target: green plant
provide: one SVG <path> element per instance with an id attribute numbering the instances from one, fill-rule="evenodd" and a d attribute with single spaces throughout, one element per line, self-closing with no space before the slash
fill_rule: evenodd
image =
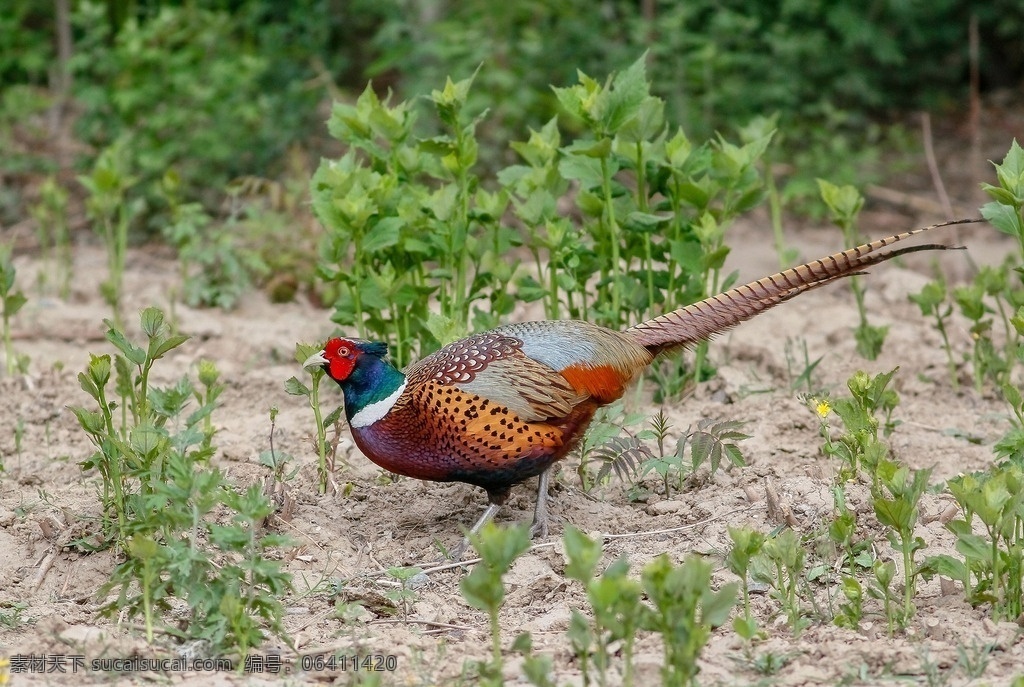
<path id="1" fill-rule="evenodd" d="M 975 605 L 990 603 L 993 618 L 998 620 L 1018 617 L 1024 607 L 1022 584 L 1024 565 L 1024 472 L 1018 462 L 1007 461 L 986 471 L 957 477 L 948 481 L 948 489 L 962 509 L 963 517 L 950 521 L 946 527 L 957 536 L 956 548 L 964 560 L 941 555 L 928 560 L 928 568 L 962 582 L 967 600 Z M 975 533 L 976 522 L 980 523 L 984 535 Z"/>
<path id="2" fill-rule="evenodd" d="M 902 616 L 898 608 L 900 604 L 898 596 L 892 589 L 892 583 L 898 570 L 895 561 L 888 561 L 876 560 L 872 567 L 872 577 L 867 593 L 874 598 L 883 601 L 883 614 L 886 620 L 889 635 L 892 636 L 902 620 L 910 619 Z"/>
<path id="3" fill-rule="evenodd" d="M 580 582 L 584 587 L 593 615 L 592 624 L 578 611 L 574 609 L 570 620 L 569 639 L 580 661 L 585 683 L 589 683 L 591 669 L 596 672 L 598 683 L 602 685 L 608 684 L 608 673 L 615 646 L 621 642 L 622 684 L 628 686 L 634 683 L 633 655 L 637 632 L 653 623 L 650 609 L 641 603 L 643 589 L 638 581 L 628 577 L 630 566 L 625 557 L 619 558 L 598 576 L 595 572 L 602 553 L 601 543 L 591 539 L 575 527 L 567 526 L 563 535 L 563 540 L 567 557 L 566 576 Z"/>
<path id="4" fill-rule="evenodd" d="M 322 413 L 319 394 L 320 384 L 325 377 L 325 372 L 318 367 L 306 369 L 312 381 L 308 387 L 294 376 L 285 381 L 285 391 L 292 395 L 306 397 L 313 412 L 316 433 L 315 444 L 318 455 L 318 485 L 319 493 L 326 493 L 330 479 L 330 475 L 334 474 L 337 443 L 329 443 L 327 439 L 327 427 L 334 426 L 337 434 L 339 421 L 345 405 L 340 405 L 325 418 Z M 319 347 L 306 344 L 296 344 L 295 360 L 301 365 L 311 356 L 318 351 Z"/>
<path id="5" fill-rule="evenodd" d="M 834 616 L 834 622 L 837 626 L 850 628 L 855 630 L 859 629 L 860 622 L 863 616 L 863 608 L 864 590 L 862 584 L 857 578 L 850 575 L 843 575 L 840 581 L 840 590 L 846 602 L 839 604 L 838 612 Z"/>
<path id="6" fill-rule="evenodd" d="M 934 318 L 934 326 L 941 336 L 947 357 L 947 362 L 951 383 L 954 389 L 959 389 L 959 383 L 956 360 L 954 358 L 947 331 L 947 322 L 952 312 L 952 305 L 947 302 L 947 287 L 944 280 L 940 279 L 925 285 L 919 293 L 908 295 L 909 299 L 918 305 L 924 317 L 930 316 Z"/>
<path id="7" fill-rule="evenodd" d="M 864 198 L 852 185 L 838 186 L 820 178 L 818 182 L 821 198 L 829 209 L 832 221 L 842 230 L 845 242 L 850 247 L 858 245 L 862 242 L 856 223 L 856 218 L 863 206 Z M 855 275 L 849 281 L 851 289 L 855 297 L 859 315 L 859 324 L 854 333 L 858 352 L 863 357 L 869 360 L 875 360 L 880 352 L 889 328 L 873 326 L 868 323 L 866 307 L 864 301 L 864 288 Z"/>
<path id="8" fill-rule="evenodd" d="M 557 99 L 585 132 L 569 142 L 554 118 L 524 141 L 510 144 L 524 162 L 497 171 L 498 189 L 488 193 L 476 169 L 480 117 L 469 113 L 473 78 L 451 81 L 429 98 L 445 132 L 415 143 L 413 128 L 416 112 L 410 101 L 391 106 L 368 87 L 354 105 L 336 104 L 329 124 L 332 134 L 351 146 L 341 159 L 322 162 L 312 183 L 313 208 L 328 230 L 317 271 L 336 295 L 334 321 L 389 342 L 398 365 L 409 363 L 418 341 L 421 355 L 472 328 L 492 327 L 510 312 L 514 299 L 543 302 L 547 317 L 573 316 L 616 327 L 692 302 L 732 284 L 736 276 L 720 274 L 729 250 L 724 237 L 733 220 L 762 201 L 764 186 L 756 166 L 772 138 L 767 129 L 740 146 L 723 138 L 697 146 L 681 130 L 671 131 L 663 115 L 664 102 L 651 95 L 642 58 L 601 84 L 581 73 L 578 85 L 553 90 Z M 677 361 L 656 370 L 660 397 L 678 394 L 686 382 Z M 572 183 L 581 189 L 573 198 L 582 215 L 577 223 L 565 218 L 557 205 Z M 509 248 L 524 244 L 534 261 L 528 267 L 508 260 Z M 702 378 L 709 372 L 702 346 L 692 376 Z M 429 296 L 436 296 L 440 313 L 428 311 Z M 507 226 L 506 207 L 515 215 L 517 227 Z"/>
<path id="9" fill-rule="evenodd" d="M 794 634 L 799 634 L 807 623 L 800 601 L 800 586 L 806 565 L 806 552 L 800 539 L 792 529 L 784 529 L 773 536 L 766 538 L 762 544 L 760 553 L 752 558 L 751 575 L 754 580 L 768 585 L 772 590 L 772 595 L 781 605 L 788 618 L 789 624 Z"/>
<path id="10" fill-rule="evenodd" d="M 70 284 L 73 268 L 73 262 L 68 225 L 68 192 L 58 184 L 54 176 L 49 176 L 39 188 L 39 201 L 29 209 L 36 224 L 42 260 L 53 264 L 52 269 L 39 270 L 39 286 L 41 291 L 45 286 L 50 274 L 57 275 L 57 291 L 60 297 L 66 299 L 70 292 Z"/>
<path id="11" fill-rule="evenodd" d="M 991 659 L 991 654 L 996 645 L 989 643 L 981 643 L 973 638 L 969 647 L 963 643 L 957 645 L 957 664 L 963 671 L 969 679 L 977 679 L 982 677 Z"/>
<path id="12" fill-rule="evenodd" d="M 259 463 L 271 469 L 275 482 L 282 483 L 291 479 L 298 472 L 298 467 L 290 473 L 286 473 L 286 468 L 293 458 L 290 454 L 276 450 L 274 446 L 274 436 L 276 425 L 276 419 L 279 412 L 279 408 L 275 406 L 270 408 L 269 415 L 271 425 L 268 440 L 269 446 L 268 450 L 261 452 L 259 456 Z"/>
<path id="13" fill-rule="evenodd" d="M 872 503 L 875 514 L 881 524 L 887 528 L 886 535 L 893 547 L 901 553 L 904 587 L 902 608 L 891 614 L 887 604 L 886 613 L 891 628 L 895 625 L 901 628 L 907 624 L 915 612 L 914 599 L 916 592 L 916 581 L 920 571 L 915 562 L 915 554 L 926 546 L 925 540 L 914 534 L 919 515 L 919 502 L 928 484 L 932 468 L 911 470 L 888 459 L 882 459 L 876 467 L 878 485 L 873 489 Z"/>
<path id="14" fill-rule="evenodd" d="M 238 237 L 240 222 L 237 210 L 233 210 L 223 222 L 217 222 L 199 202 L 183 202 L 180 176 L 171 169 L 163 175 L 161 191 L 169 211 L 169 220 L 163 227 L 164 237 L 177 249 L 183 302 L 193 307 L 219 307 L 226 310 L 234 307 L 241 296 L 252 288 L 254 276 L 266 272 L 266 266 L 257 254 L 241 245 Z"/>
<path id="15" fill-rule="evenodd" d="M 468 535 L 481 560 L 460 582 L 460 589 L 467 602 L 473 607 L 488 612 L 492 646 L 492 657 L 489 664 L 481 667 L 481 675 L 485 680 L 484 684 L 501 684 L 503 660 L 499 619 L 499 611 L 505 600 L 503 578 L 516 558 L 529 548 L 530 539 L 529 528 L 525 526 L 501 528 L 489 521 L 478 532 Z"/>
<path id="16" fill-rule="evenodd" d="M 699 470 L 707 462 L 712 476 L 718 471 L 723 458 L 727 458 L 732 466 L 745 466 L 742 454 L 736 443 L 750 437 L 739 430 L 746 423 L 742 421 L 717 421 L 706 419 L 699 422 L 696 430 L 689 429 L 679 440 L 675 452 L 670 455 L 664 455 L 663 440 L 666 428 L 664 415 L 660 414 L 653 419 L 653 437 L 658 439 L 658 455 L 653 455 L 641 464 L 639 472 L 641 477 L 652 471 L 662 477 L 666 498 L 670 496 L 673 482 L 677 491 L 681 490 L 683 479 Z M 690 458 L 688 465 L 683 462 L 688 447 Z M 641 433 L 642 437 L 646 438 L 651 435 Z"/>
<path id="17" fill-rule="evenodd" d="M 663 683 L 672 685 L 695 684 L 698 671 L 697 658 L 708 640 L 713 629 L 725 623 L 735 603 L 737 583 L 724 584 L 717 592 L 711 589 L 712 565 L 694 556 L 688 556 L 680 566 L 674 566 L 666 555 L 662 554 L 645 566 L 641 574 L 641 584 L 653 606 L 646 629 L 658 631 L 662 636 L 664 663 L 661 671 Z"/>
<path id="18" fill-rule="evenodd" d="M 28 607 L 28 603 L 23 601 L 18 601 L 14 602 L 4 602 L 4 606 L 10 610 L 6 612 L 0 611 L 0 626 L 9 631 L 13 631 L 24 625 L 33 621 L 24 617 L 23 613 Z"/>
<path id="19" fill-rule="evenodd" d="M 872 478 L 872 483 L 877 487 L 877 475 L 875 467 L 889 452 L 888 446 L 879 439 L 879 427 L 888 436 L 898 423 L 892 419 L 892 414 L 899 402 L 898 394 L 888 386 L 899 368 L 895 368 L 889 372 L 871 376 L 861 371 L 856 372 L 846 383 L 852 395 L 833 400 L 823 399 L 810 399 L 819 418 L 820 433 L 824 441 L 821 451 L 827 456 L 837 458 L 843 463 L 836 480 L 838 484 L 857 477 L 862 469 Z M 834 438 L 828 418 L 834 412 L 842 420 L 845 432 Z M 884 421 L 880 421 L 877 416 L 879 410 L 885 413 Z"/>
<path id="20" fill-rule="evenodd" d="M 575 452 L 580 456 L 576 471 L 584 491 L 588 493 L 608 480 L 613 473 L 616 477 L 625 482 L 634 475 L 640 462 L 650 456 L 649 450 L 639 438 L 629 433 L 629 429 L 644 420 L 644 414 L 625 411 L 625 400 L 619 399 L 614 402 L 598 409 L 592 422 Z"/>
<path id="21" fill-rule="evenodd" d="M 387 592 L 384 596 L 400 605 L 404 619 L 408 620 L 410 609 L 416 598 L 416 594 L 413 588 L 413 580 L 418 576 L 422 576 L 422 569 L 417 567 L 393 567 L 387 569 L 386 574 L 401 585 L 398 589 Z"/>
<path id="22" fill-rule="evenodd" d="M 103 588 L 103 594 L 116 590 L 117 596 L 103 607 L 106 613 L 143 617 L 149 641 L 172 596 L 187 602 L 190 612 L 184 625 L 162 625 L 164 630 L 184 639 L 205 639 L 217 651 L 235 651 L 242 655 L 263 639 L 262 621 L 276 634 L 283 635 L 281 595 L 290 588 L 290 579 L 268 553 L 285 542 L 281 536 L 260 534 L 260 525 L 273 510 L 257 484 L 241 493 L 232 488 L 221 471 L 207 464 L 214 452 L 211 416 L 222 388 L 211 363 L 199 363 L 200 391 L 185 377 L 169 387 L 150 386 L 149 378 L 154 363 L 187 341 L 186 336 L 169 334 L 162 311 L 150 307 L 141 312 L 141 327 L 147 341 L 142 345 L 134 344 L 112 325 L 106 336 L 119 352 L 113 362 L 110 355 L 92 356 L 86 371 L 79 374 L 80 385 L 96 404 L 96 410 L 73 406 L 72 410 L 97 450 L 81 464 L 85 470 L 96 468 L 103 484 L 104 541 L 116 544 L 124 558 Z M 114 393 L 121 398 L 119 427 L 114 412 L 119 405 L 108 392 L 113 370 L 116 379 Z M 213 520 L 214 511 L 228 513 L 228 525 Z M 202 405 L 185 413 L 192 400 Z"/>
<path id="23" fill-rule="evenodd" d="M 825 356 L 821 356 L 811 362 L 806 341 L 803 337 L 792 338 L 787 337 L 784 349 L 790 390 L 794 390 L 803 385 L 806 393 L 811 394 L 816 391 L 813 376 L 816 369 Z M 799 346 L 799 358 L 797 357 L 798 353 L 793 349 Z"/>
<path id="24" fill-rule="evenodd" d="M 9 245 L 0 245 L 0 306 L 2 306 L 2 322 L 6 369 L 8 376 L 13 375 L 17 369 L 24 368 L 27 361 L 15 353 L 11 339 L 10 320 L 26 303 L 27 299 L 22 292 L 14 289 L 16 270 L 11 259 L 11 250 Z"/>
<path id="25" fill-rule="evenodd" d="M 101 285 L 100 290 L 104 299 L 113 309 L 114 321 L 120 328 L 124 273 L 129 225 L 138 205 L 129 201 L 128 190 L 138 181 L 130 172 L 128 153 L 129 145 L 127 139 L 120 139 L 103 150 L 97 158 L 90 174 L 79 176 L 79 181 L 86 189 L 89 195 L 86 206 L 95 230 L 100 236 L 107 251 L 108 277 Z"/>
<path id="26" fill-rule="evenodd" d="M 226 12 L 196 7 L 163 6 L 135 15 L 128 13 L 113 27 L 102 4 L 77 4 L 74 18 L 80 38 L 76 40 L 75 91 L 82 114 L 76 119 L 76 134 L 100 151 L 123 139 L 125 160 L 139 184 L 133 195 L 145 202 L 145 215 L 152 218 L 160 209 L 159 184 L 167 169 L 175 169 L 180 176 L 183 196 L 190 201 L 200 199 L 214 206 L 214 194 L 233 177 L 265 168 L 278 157 L 294 134 L 295 114 L 282 115 L 288 96 L 294 111 L 299 103 L 309 104 L 309 97 L 287 81 L 268 81 L 268 58 L 252 43 L 244 43 L 238 21 Z"/>
<path id="27" fill-rule="evenodd" d="M 733 543 L 725 562 L 730 571 L 740 578 L 740 588 L 742 592 L 743 606 L 743 616 L 734 618 L 733 627 L 737 634 L 748 642 L 758 636 L 757 622 L 751 611 L 749 593 L 749 580 L 751 564 L 754 557 L 760 553 L 764 545 L 765 537 L 762 533 L 748 528 L 735 528 L 730 526 L 728 530 L 729 536 Z"/>
<path id="28" fill-rule="evenodd" d="M 336 103 L 328 126 L 332 134 L 352 147 L 340 160 L 322 162 L 312 181 L 313 209 L 328 231 L 322 246 L 318 274 L 337 290 L 332 319 L 341 325 L 356 326 L 361 337 L 373 335 L 390 343 L 393 357 L 400 367 L 410 363 L 419 340 L 435 347 L 467 332 L 472 308 L 475 327 L 493 326 L 515 303 L 506 288 L 516 267 L 508 258 L 508 249 L 520 241 L 515 232 L 499 223 L 508 200 L 505 192 L 487 193 L 473 171 L 478 148 L 473 134 L 480 118 L 466 113 L 466 101 L 472 78 L 457 82 L 448 81 L 442 91 L 433 91 L 429 98 L 445 127 L 445 133 L 417 143 L 411 134 L 416 113 L 408 102 L 392 107 L 367 87 L 354 106 Z M 430 314 L 426 302 L 435 294 L 441 313 Z M 486 311 L 475 307 L 478 301 L 487 301 Z"/>

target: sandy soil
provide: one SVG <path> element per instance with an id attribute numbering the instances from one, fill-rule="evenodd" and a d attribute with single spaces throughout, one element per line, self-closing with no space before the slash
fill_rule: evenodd
<path id="1" fill-rule="evenodd" d="M 792 388 L 785 351 L 787 340 L 802 337 L 812 358 L 824 357 L 814 376 L 816 387 L 841 395 L 852 371 L 884 372 L 898 365 L 899 427 L 890 441 L 897 456 L 913 467 L 935 466 L 934 482 L 990 464 L 993 444 L 1006 429 L 1005 407 L 991 395 L 951 389 L 938 335 L 905 297 L 929 280 L 930 257 L 913 256 L 912 260 L 880 266 L 866 279 L 872 322 L 892 327 L 881 359 L 870 363 L 856 356 L 851 333 L 857 310 L 845 284 L 811 292 L 749 322 L 717 341 L 712 350 L 721 375 L 685 401 L 665 407 L 677 434 L 704 418 L 747 420 L 751 439 L 742 445 L 749 465 L 696 481 L 666 503 L 652 478 L 647 502 L 630 502 L 624 486 L 614 482 L 589 496 L 582 494 L 573 458 L 565 461 L 551 491 L 552 545 L 524 554 L 507 578 L 509 596 L 501 615 L 506 647 L 518 631 L 530 630 L 537 650 L 553 656 L 558 684 L 580 684 L 579 672 L 565 636 L 570 609 L 586 605 L 581 589 L 563 576 L 565 562 L 559 538 L 564 524 L 618 536 L 605 544 L 605 564 L 625 553 L 638 569 L 663 551 L 676 560 L 696 551 L 715 563 L 715 584 L 730 581 L 721 559 L 729 548 L 727 525 L 749 525 L 768 532 L 784 523 L 769 513 L 766 489 L 773 487 L 799 534 L 819 532 L 831 514 L 830 483 L 837 468 L 820 454 L 816 418 Z M 282 389 L 285 379 L 302 373 L 292 361 L 294 343 L 319 341 L 332 331 L 327 312 L 304 302 L 276 306 L 254 292 L 233 312 L 176 308 L 182 331 L 194 337 L 155 368 L 158 384 L 178 378 L 202 358 L 215 360 L 228 384 L 216 414 L 218 463 L 239 486 L 261 481 L 266 473 L 256 456 L 268 448 L 269 408 L 279 407 L 275 446 L 295 456 L 302 469 L 289 486 L 295 505 L 292 520 L 271 519 L 268 527 L 290 535 L 295 543 L 284 555 L 285 568 L 294 575 L 295 592 L 286 599 L 288 632 L 301 652 L 338 649 L 397 656 L 397 670 L 383 684 L 427 685 L 454 681 L 466 659 L 487 657 L 489 637 L 485 615 L 464 604 L 459 592 L 460 569 L 435 572 L 418 588 L 408 622 L 366 611 L 356 623 L 338 619 L 329 581 L 344 582 L 345 595 L 372 608 L 374 596 L 389 590 L 381 571 L 391 566 L 428 566 L 439 558 L 435 540 L 451 548 L 486 504 L 482 491 L 465 485 L 380 480 L 380 471 L 343 438 L 340 452 L 352 466 L 336 479 L 353 484 L 350 495 L 317 496 L 310 409 Z M 68 301 L 33 297 L 14 323 L 17 351 L 31 356 L 30 374 L 0 379 L 0 453 L 6 471 L 0 475 L 0 612 L 10 617 L 15 603 L 28 603 L 14 627 L 0 627 L 0 643 L 12 654 L 80 655 L 92 658 L 174 657 L 170 641 L 147 646 L 137 625 L 98 618 L 96 591 L 118 561 L 111 551 L 86 555 L 68 545 L 98 513 L 97 476 L 77 466 L 93 450 L 66 406 L 88 402 L 75 379 L 92 353 L 114 351 L 103 338 L 102 319 L 110 314 L 97 294 L 105 260 L 96 246 L 76 250 L 74 293 Z M 796 638 L 772 598 L 755 595 L 755 611 L 769 638 L 754 644 L 752 655 L 785 657 L 786 664 L 771 677 L 756 673 L 743 644 L 730 628 L 715 631 L 700 662 L 702 684 L 872 684 L 895 681 L 925 684 L 1005 684 L 1024 672 L 1024 646 L 1016 624 L 996 624 L 937 580 L 921 584 L 916 615 L 906 632 L 890 638 L 872 600 L 860 632 L 838 628 L 820 616 Z M 177 278 L 177 265 L 166 256 L 139 249 L 130 253 L 127 313 L 152 304 L 167 308 L 167 292 Z M 738 227 L 731 261 L 745 281 L 776 271 L 777 261 L 768 233 L 752 224 Z M 89 683 L 168 681 L 173 684 L 248 684 L 270 678 L 225 672 L 115 675 L 84 671 L 76 677 Z M 953 553 L 953 539 L 940 518 L 953 501 L 942 494 L 925 494 L 919 535 L 929 542 L 924 554 Z M 985 226 L 960 230 L 960 239 L 976 264 L 994 264 L 1011 248 L 1002 236 Z M 787 237 L 806 259 L 839 249 L 838 231 L 806 228 Z M 894 555 L 873 518 L 865 487 L 852 484 L 849 492 L 865 534 L 876 537 L 879 557 Z M 639 684 L 658 684 L 659 640 L 645 633 L 638 643 Z M 534 500 L 532 483 L 519 487 L 498 519 L 505 523 L 530 519 Z M 863 219 L 864 232 L 877 238 L 919 223 L 876 212 Z M 15 674 L 10 684 L 69 684 L 71 675 Z M 336 670 L 292 675 L 291 681 L 346 682 L 354 677 Z M 972 343 L 962 320 L 954 319 L 951 335 L 958 357 L 967 354 Z M 951 280 L 968 273 L 964 253 L 941 256 Z M 21 284 L 32 284 L 39 263 L 29 254 L 17 261 Z M 627 396 L 630 408 L 652 415 L 657 409 L 643 389 Z M 979 655 L 991 651 L 981 677 L 969 675 L 961 654 Z M 508 683 L 525 685 L 518 658 L 508 659 Z M 15 447 L 15 425 L 25 423 L 20 454 Z M 290 648 L 279 648 L 286 662 L 296 660 Z M 940 236 L 953 242 L 954 229 Z"/>

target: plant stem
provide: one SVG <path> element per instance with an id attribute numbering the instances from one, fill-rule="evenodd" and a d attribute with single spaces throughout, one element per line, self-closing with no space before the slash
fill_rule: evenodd
<path id="1" fill-rule="evenodd" d="M 611 187 L 611 174 L 606 155 L 600 158 L 602 177 L 602 191 L 604 198 L 604 214 L 607 231 L 611 246 L 611 262 L 612 278 L 610 291 L 613 316 L 610 324 L 617 328 L 622 326 L 620 315 L 620 295 L 619 291 L 620 271 L 620 237 L 614 209 Z"/>

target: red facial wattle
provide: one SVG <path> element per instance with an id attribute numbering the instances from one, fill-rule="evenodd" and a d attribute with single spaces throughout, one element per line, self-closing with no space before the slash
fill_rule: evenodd
<path id="1" fill-rule="evenodd" d="M 348 378 L 354 368 L 356 351 L 354 343 L 341 339 L 332 339 L 325 344 L 324 356 L 328 362 L 330 376 L 337 381 L 342 381 Z"/>

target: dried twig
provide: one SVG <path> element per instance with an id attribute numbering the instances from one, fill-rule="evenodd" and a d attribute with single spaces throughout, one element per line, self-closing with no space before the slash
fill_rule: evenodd
<path id="1" fill-rule="evenodd" d="M 930 114 L 926 112 L 921 112 L 923 146 L 926 162 L 931 176 L 932 182 L 947 217 L 951 219 L 954 215 L 953 208 L 943 182 L 937 163 L 934 151 Z"/>

